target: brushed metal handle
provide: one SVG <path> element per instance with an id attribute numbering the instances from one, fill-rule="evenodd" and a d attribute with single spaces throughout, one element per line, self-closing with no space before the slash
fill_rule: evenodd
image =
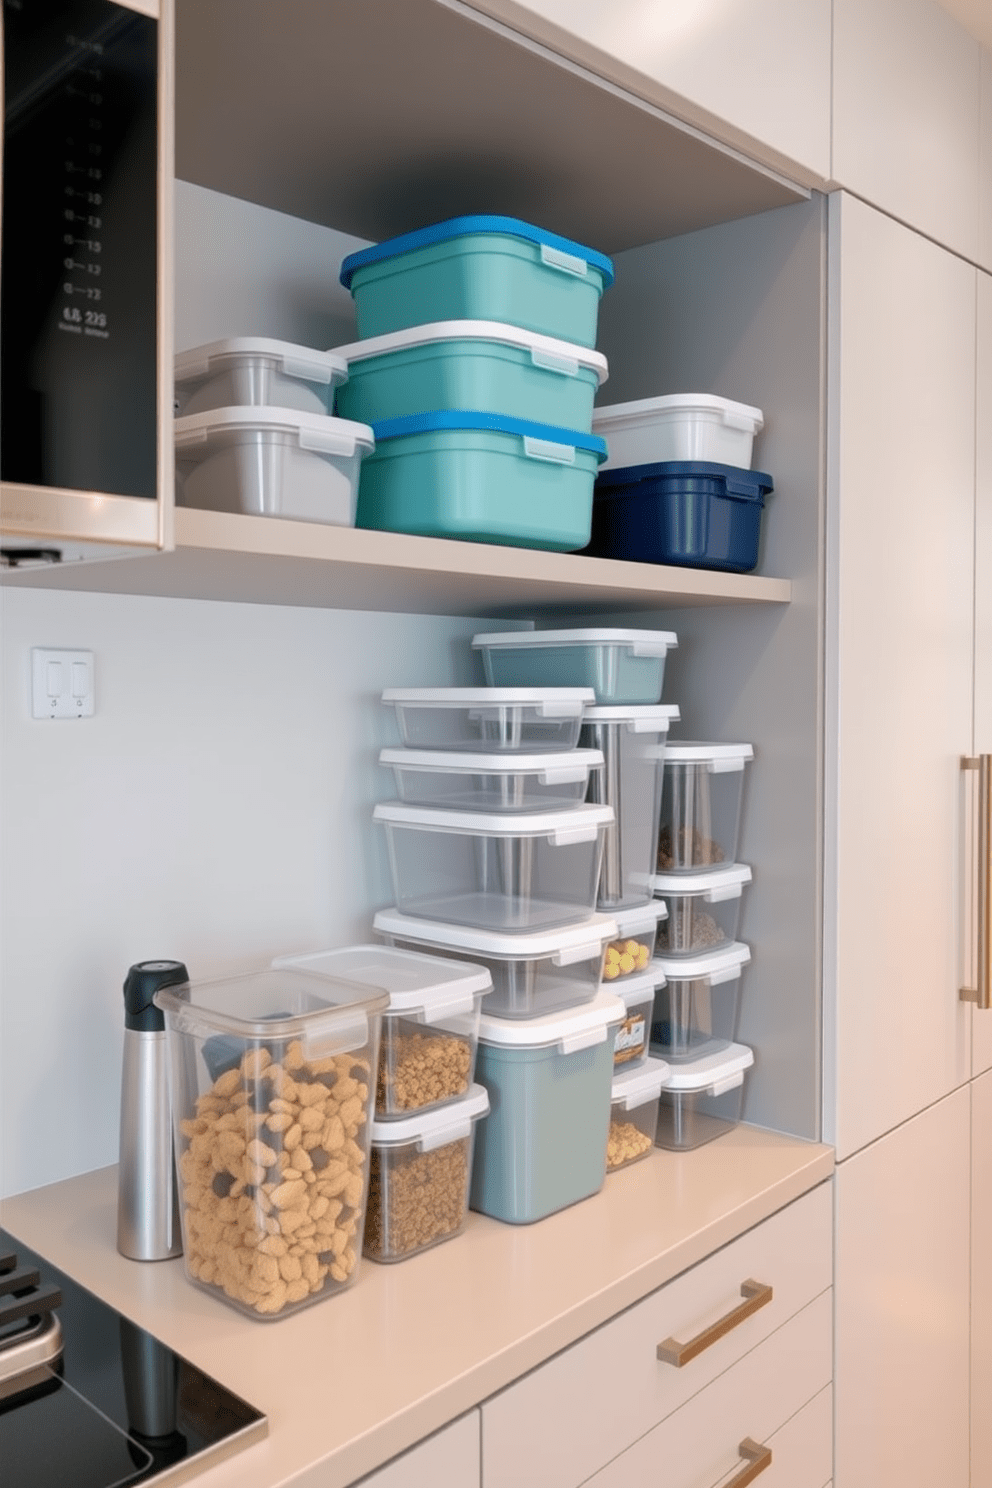
<path id="1" fill-rule="evenodd" d="M 657 1359 L 681 1368 L 773 1299 L 773 1287 L 748 1278 L 741 1283 L 740 1293 L 746 1300 L 688 1341 L 684 1343 L 670 1337 L 657 1345 Z"/>
<path id="2" fill-rule="evenodd" d="M 978 949 L 977 986 L 960 988 L 961 1000 L 974 1002 L 979 1010 L 992 1010 L 992 755 L 984 754 L 977 757 L 964 757 L 961 762 L 963 770 L 978 770 L 978 827 L 977 848 L 978 870 L 978 920 L 977 933 Z"/>
<path id="3" fill-rule="evenodd" d="M 755 1480 L 772 1462 L 772 1449 L 747 1436 L 739 1445 L 739 1455 L 746 1460 L 746 1465 L 732 1478 L 727 1481 L 723 1488 L 743 1488 Z"/>

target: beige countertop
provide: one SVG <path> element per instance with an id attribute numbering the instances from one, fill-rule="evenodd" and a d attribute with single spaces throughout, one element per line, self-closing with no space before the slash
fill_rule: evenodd
<path id="1" fill-rule="evenodd" d="M 825 1179 L 833 1172 L 833 1149 L 743 1125 L 717 1141 L 686 1155 L 654 1150 L 645 1160 L 609 1177 L 599 1195 L 529 1227 L 510 1227 L 471 1212 L 463 1235 L 409 1260 L 388 1267 L 363 1260 L 354 1287 L 278 1322 L 256 1322 L 187 1283 L 180 1260 L 150 1264 L 127 1261 L 116 1252 L 116 1168 L 107 1168 L 9 1199 L 0 1206 L 0 1221 L 10 1232 L 268 1415 L 269 1436 L 197 1477 L 199 1488 L 342 1488 L 462 1413 Z"/>

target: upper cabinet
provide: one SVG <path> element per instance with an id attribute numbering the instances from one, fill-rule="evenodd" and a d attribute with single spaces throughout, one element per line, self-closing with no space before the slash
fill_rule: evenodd
<path id="1" fill-rule="evenodd" d="M 980 144 L 980 194 L 979 199 L 980 221 L 980 262 L 987 270 L 992 271 L 992 55 L 983 50 L 981 61 L 981 121 Z"/>

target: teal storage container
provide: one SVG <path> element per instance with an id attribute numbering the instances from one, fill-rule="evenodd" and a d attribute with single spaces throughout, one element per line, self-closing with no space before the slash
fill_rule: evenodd
<path id="1" fill-rule="evenodd" d="M 662 694 L 667 651 L 677 646 L 677 636 L 671 631 L 601 628 L 480 633 L 473 638 L 472 647 L 481 653 L 488 686 L 586 686 L 594 688 L 597 704 L 657 705 Z"/>
<path id="2" fill-rule="evenodd" d="M 606 453 L 605 442 L 594 435 L 485 413 L 444 411 L 374 424 L 376 451 L 362 462 L 356 523 L 359 527 L 572 552 L 586 545 L 590 532 L 595 474 Z"/>
<path id="3" fill-rule="evenodd" d="M 336 405 L 339 416 L 371 423 L 439 410 L 482 411 L 591 432 L 594 397 L 607 375 L 606 358 L 596 351 L 510 325 L 484 321 L 447 321 L 407 329 L 337 348 L 333 355 L 347 364 L 348 380 L 337 390 Z"/>
<path id="4" fill-rule="evenodd" d="M 339 279 L 354 297 L 359 335 L 362 339 L 440 320 L 473 319 L 505 322 L 588 347 L 595 347 L 600 296 L 615 278 L 609 257 L 521 220 L 502 216 L 476 215 L 451 219 L 377 244 L 344 258 Z"/>

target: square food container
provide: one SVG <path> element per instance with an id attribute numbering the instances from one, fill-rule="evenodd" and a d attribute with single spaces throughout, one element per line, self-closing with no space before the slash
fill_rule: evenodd
<path id="1" fill-rule="evenodd" d="M 617 982 L 607 984 L 609 989 L 624 1001 L 625 1017 L 615 1036 L 614 1068 L 619 1069 L 640 1063 L 647 1057 L 651 1038 L 657 990 L 665 985 L 665 974 L 655 961 L 644 971 Z"/>
<path id="2" fill-rule="evenodd" d="M 664 764 L 657 857 L 657 874 L 691 873 L 736 863 L 743 790 L 745 764 L 754 758 L 751 744 L 668 741 Z"/>
<path id="3" fill-rule="evenodd" d="M 280 408 L 228 407 L 177 418 L 174 423 L 178 504 L 190 507 L 350 526 L 354 525 L 360 464 L 375 445 L 371 427 L 321 415 Z"/>
<path id="4" fill-rule="evenodd" d="M 398 1121 L 372 1123 L 369 1189 L 363 1255 L 380 1262 L 396 1262 L 452 1238 L 463 1229 L 467 1215 L 475 1126 L 489 1111 L 489 1099 L 485 1088 L 474 1084 L 465 1096 L 453 1104 Z"/>
<path id="5" fill-rule="evenodd" d="M 379 763 L 393 770 L 398 798 L 407 803 L 446 809 L 493 812 L 559 811 L 585 802 L 591 770 L 603 767 L 603 757 L 598 751 L 576 749 L 559 753 L 516 754 L 395 749 L 381 750 Z"/>
<path id="6" fill-rule="evenodd" d="M 174 404 L 177 414 L 186 415 L 232 406 L 276 406 L 327 416 L 333 411 L 333 390 L 347 379 L 347 361 L 335 351 L 324 352 L 271 339 L 242 337 L 218 341 L 177 353 L 174 365 L 175 391 Z"/>
<path id="7" fill-rule="evenodd" d="M 444 409 L 497 414 L 591 432 L 595 392 L 607 378 L 607 362 L 602 353 L 505 323 L 463 320 L 421 325 L 339 347 L 335 354 L 346 365 L 348 380 L 337 392 L 336 409 L 341 416 L 369 423 Z"/>
<path id="8" fill-rule="evenodd" d="M 660 1092 L 655 1144 L 668 1150 L 683 1151 L 699 1147 L 731 1130 L 741 1119 L 746 1071 L 754 1064 L 753 1051 L 746 1046 L 730 1043 L 716 1048 L 694 1061 L 670 1068 L 667 1083 Z"/>
<path id="9" fill-rule="evenodd" d="M 374 944 L 342 948 L 306 955 L 278 958 L 273 964 L 360 983 L 389 993 L 389 1005 L 383 1012 L 376 1085 L 375 1116 L 377 1121 L 408 1117 L 463 1098 L 471 1086 L 475 1069 L 478 1023 L 484 997 L 492 988 L 491 976 L 483 966 Z"/>
<path id="10" fill-rule="evenodd" d="M 388 996 L 357 984 L 282 968 L 213 981 L 191 982 L 157 991 L 154 999 L 166 1020 L 185 1268 L 189 1280 L 253 1318 L 279 1318 L 343 1289 L 354 1279 L 361 1249 L 368 1175 L 369 1132 L 381 1017 Z"/>
<path id="11" fill-rule="evenodd" d="M 474 215 L 454 218 L 387 240 L 345 257 L 339 279 L 354 298 L 359 336 L 364 339 L 439 320 L 468 319 L 505 322 L 591 348 L 595 346 L 600 297 L 615 277 L 609 257 L 521 220 L 504 216 Z"/>
<path id="12" fill-rule="evenodd" d="M 507 935 L 414 918 L 389 908 L 375 914 L 374 929 L 392 944 L 410 946 L 481 963 L 492 976 L 493 990 L 483 1000 L 483 1013 L 508 1018 L 531 1019 L 589 1002 L 599 993 L 605 948 L 616 935 L 616 920 L 596 913 L 577 925 L 527 934 Z"/>
<path id="13" fill-rule="evenodd" d="M 373 820 L 385 826 L 396 905 L 402 913 L 487 930 L 515 934 L 577 923 L 593 913 L 606 833 L 614 818 L 611 807 L 584 805 L 560 812 L 507 814 L 442 811 L 399 803 L 380 803 L 374 807 Z"/>
<path id="14" fill-rule="evenodd" d="M 670 723 L 680 718 L 678 706 L 657 704 L 653 706 L 587 707 L 579 739 L 584 747 L 599 749 L 605 760 L 604 769 L 591 777 L 588 801 L 612 807 L 615 820 L 607 830 L 597 904 L 604 911 L 646 904 L 652 897 L 652 882 L 656 869 L 659 818 L 667 734 Z"/>
<path id="15" fill-rule="evenodd" d="M 591 689 L 522 688 L 392 688 L 382 692 L 383 703 L 394 707 L 402 745 L 411 749 L 493 752 L 562 752 L 572 750 L 578 743 L 584 708 L 595 700 Z"/>
<path id="16" fill-rule="evenodd" d="M 597 705 L 658 704 L 662 695 L 666 655 L 678 642 L 673 632 L 606 628 L 586 628 L 573 630 L 529 631 L 479 634 L 473 638 L 472 647 L 481 652 L 487 684 L 498 686 L 565 686 L 592 687 Z"/>
<path id="17" fill-rule="evenodd" d="M 744 887 L 751 882 L 752 874 L 749 865 L 731 864 L 717 869 L 708 869 L 698 873 L 658 874 L 654 880 L 654 893 L 667 907 L 667 917 L 659 926 L 656 951 L 659 956 L 667 958 L 699 956 L 736 941 Z"/>
<path id="18" fill-rule="evenodd" d="M 491 413 L 445 410 L 374 422 L 375 451 L 362 465 L 356 522 L 359 527 L 568 552 L 587 546 L 591 530 L 594 482 L 599 465 L 606 456 L 606 444 L 590 432 Z"/>
<path id="19" fill-rule="evenodd" d="M 689 393 L 662 396 L 596 408 L 592 427 L 608 441 L 610 452 L 608 467 L 629 467 L 662 462 L 714 462 L 747 469 L 751 466 L 754 438 L 764 425 L 762 410 L 714 395 Z"/>
<path id="20" fill-rule="evenodd" d="M 502 1019 L 484 1013 L 480 1023 L 478 1079 L 489 1090 L 491 1113 L 477 1131 L 469 1206 L 508 1223 L 530 1223 L 596 1193 L 605 1179 L 615 1032 L 623 1017 L 623 1002 L 602 991 L 592 1003 L 528 1021 Z"/>
<path id="21" fill-rule="evenodd" d="M 607 946 L 602 977 L 606 983 L 615 984 L 643 972 L 649 968 L 660 931 L 660 926 L 667 916 L 667 906 L 663 900 L 656 898 L 643 905 L 628 909 L 619 909 L 612 912 L 617 926 L 617 937 Z"/>
<path id="22" fill-rule="evenodd" d="M 607 1172 L 617 1171 L 646 1156 L 654 1147 L 658 1116 L 659 1096 L 669 1077 L 669 1066 L 662 1060 L 652 1058 L 637 1066 L 614 1075 L 611 1090 L 611 1110 L 607 1149 Z"/>
<path id="23" fill-rule="evenodd" d="M 712 1041 L 730 1041 L 736 1036 L 743 968 L 750 962 L 750 949 L 742 943 L 735 942 L 723 948 L 698 957 L 673 959 L 657 958 L 655 963 L 665 979 L 656 993 L 650 1047 L 670 1062 L 692 1060 Z"/>

